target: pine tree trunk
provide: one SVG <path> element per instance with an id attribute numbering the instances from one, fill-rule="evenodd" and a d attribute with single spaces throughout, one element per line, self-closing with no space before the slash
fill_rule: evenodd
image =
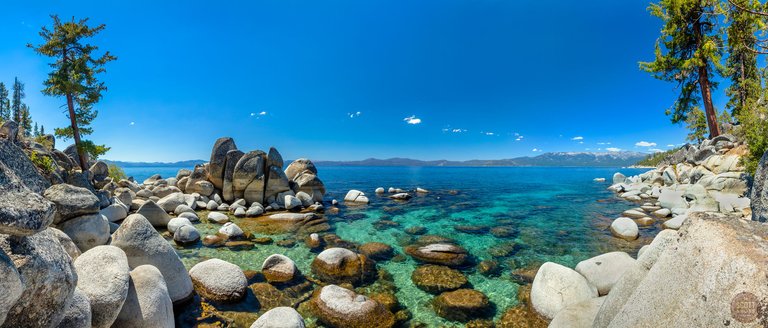
<path id="1" fill-rule="evenodd" d="M 75 144 L 78 156 L 79 163 L 81 168 L 82 172 L 86 172 L 88 170 L 87 163 L 85 159 L 84 151 L 81 147 L 81 141 L 79 131 L 77 124 L 75 111 L 74 109 L 73 98 L 71 93 L 67 93 L 66 97 L 70 120 L 73 131 L 73 137 Z"/>
<path id="2" fill-rule="evenodd" d="M 73 96 L 71 92 L 67 92 L 66 96 L 68 109 L 69 113 L 70 121 L 73 133 L 73 137 L 75 144 L 76 150 L 78 155 L 78 159 L 82 172 L 86 172 L 88 169 L 87 162 L 85 159 L 85 155 L 84 151 L 81 146 L 81 141 L 80 137 L 79 128 L 77 124 L 77 120 L 75 111 L 74 107 Z M 64 49 L 62 59 L 65 64 L 68 58 L 66 49 Z"/>
<path id="3" fill-rule="evenodd" d="M 720 135 L 720 131 L 717 120 L 717 115 L 712 102 L 711 91 L 711 85 L 709 80 L 707 66 L 708 68 L 708 62 L 706 58 L 703 58 L 702 65 L 698 67 L 698 72 L 699 84 L 705 109 L 705 113 L 709 130 L 709 137 L 710 139 Z M 703 42 L 703 34 L 700 23 L 697 19 L 693 25 L 695 35 L 697 42 L 697 46 L 701 49 Z"/>
<path id="4" fill-rule="evenodd" d="M 706 65 L 699 67 L 699 82 L 701 90 L 702 98 L 704 104 L 706 117 L 710 134 L 709 135 L 710 139 L 720 135 L 720 131 L 719 126 L 717 120 L 717 115 L 712 102 L 711 95 L 711 88 L 706 67 Z"/>

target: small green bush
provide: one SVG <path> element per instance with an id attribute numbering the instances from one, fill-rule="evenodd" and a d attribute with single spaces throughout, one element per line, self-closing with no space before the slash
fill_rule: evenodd
<path id="1" fill-rule="evenodd" d="M 763 155 L 768 149 L 768 108 L 761 106 L 751 111 L 743 110 L 738 117 L 741 126 L 737 136 L 746 142 L 748 152 L 741 160 L 743 165 L 748 172 L 754 174 L 758 166 L 760 160 Z"/>
<path id="2" fill-rule="evenodd" d="M 53 161 L 50 156 L 43 155 L 33 150 L 30 154 L 30 159 L 36 167 L 40 169 L 46 173 L 52 173 L 54 170 L 54 166 Z"/>
<path id="3" fill-rule="evenodd" d="M 115 164 L 111 163 L 109 164 L 108 165 L 109 177 L 115 182 L 119 181 L 122 179 L 127 179 L 127 175 L 125 174 L 124 170 Z"/>

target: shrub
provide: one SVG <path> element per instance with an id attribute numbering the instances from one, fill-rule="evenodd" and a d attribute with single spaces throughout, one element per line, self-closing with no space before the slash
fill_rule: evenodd
<path id="1" fill-rule="evenodd" d="M 115 182 L 119 181 L 122 179 L 127 179 L 127 175 L 125 174 L 124 170 L 115 164 L 111 163 L 109 164 L 108 165 L 109 177 Z"/>
<path id="2" fill-rule="evenodd" d="M 751 111 L 745 110 L 741 111 L 738 118 L 742 126 L 738 131 L 738 137 L 745 141 L 747 146 L 748 151 L 746 155 L 742 157 L 742 163 L 748 172 L 754 174 L 757 168 L 762 155 L 768 150 L 768 107 L 761 106 Z"/>
<path id="3" fill-rule="evenodd" d="M 29 157 L 35 166 L 40 169 L 46 173 L 52 173 L 54 170 L 54 166 L 53 161 L 50 156 L 43 155 L 35 151 L 32 151 Z"/>

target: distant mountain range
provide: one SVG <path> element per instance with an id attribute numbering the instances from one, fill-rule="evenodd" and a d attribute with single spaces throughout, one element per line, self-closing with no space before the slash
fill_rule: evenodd
<path id="1" fill-rule="evenodd" d="M 195 165 L 200 164 L 208 162 L 204 160 L 190 160 L 175 162 L 133 162 L 117 161 L 105 160 L 103 161 L 109 164 L 116 164 L 117 166 L 125 168 L 126 167 L 183 167 L 194 168 Z"/>
<path id="2" fill-rule="evenodd" d="M 506 167 L 539 166 L 543 167 L 556 166 L 587 167 L 605 167 L 628 166 L 634 165 L 648 155 L 643 153 L 623 151 L 624 152 L 607 152 L 603 153 L 591 152 L 551 152 L 532 157 L 520 157 L 508 159 L 488 160 L 474 160 L 460 161 L 438 160 L 427 161 L 404 158 L 379 159 L 373 158 L 357 161 L 313 161 L 317 166 L 405 166 L 482 167 Z M 184 167 L 193 168 L 195 165 L 208 162 L 204 160 L 189 160 L 170 163 L 164 162 L 129 162 L 104 160 L 108 163 L 113 163 L 121 167 Z"/>
<path id="3" fill-rule="evenodd" d="M 623 151 L 625 152 L 609 152 L 605 153 L 589 152 L 551 152 L 532 157 L 520 157 L 508 159 L 490 160 L 476 160 L 458 161 L 440 160 L 426 161 L 404 158 L 377 159 L 371 158 L 359 161 L 313 161 L 317 166 L 453 166 L 476 167 L 529 166 L 569 166 L 578 167 L 582 166 L 599 167 L 629 166 L 635 164 L 648 155 L 643 153 Z"/>

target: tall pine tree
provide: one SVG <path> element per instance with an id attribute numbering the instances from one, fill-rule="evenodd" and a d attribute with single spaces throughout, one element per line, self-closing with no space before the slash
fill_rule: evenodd
<path id="1" fill-rule="evenodd" d="M 7 88 L 4 83 L 0 82 L 0 122 L 7 121 L 11 120 L 11 112 L 10 107 L 9 92 Z"/>
<path id="2" fill-rule="evenodd" d="M 17 77 L 14 79 L 14 83 L 12 87 L 12 91 L 13 91 L 11 103 L 12 116 L 12 120 L 18 123 L 21 123 L 23 99 L 25 98 L 24 85 Z"/>
<path id="3" fill-rule="evenodd" d="M 727 48 L 728 56 L 726 60 L 726 65 L 725 75 L 731 80 L 731 84 L 726 90 L 726 95 L 730 98 L 726 107 L 732 111 L 732 116 L 738 118 L 743 110 L 748 110 L 756 105 L 761 93 L 761 78 L 757 63 L 758 54 L 754 49 L 758 42 L 757 34 L 760 26 L 764 26 L 760 17 L 744 10 L 736 10 L 727 11 L 728 26 L 726 30 L 727 34 Z M 760 4 L 754 0 L 731 0 L 744 9 L 757 10 Z"/>
<path id="4" fill-rule="evenodd" d="M 57 16 L 53 14 L 53 29 L 43 28 L 39 34 L 45 42 L 37 46 L 27 45 L 39 54 L 56 59 L 50 65 L 53 69 L 44 83 L 46 87 L 42 92 L 47 95 L 66 98 L 67 114 L 71 124 L 67 127 L 55 129 L 55 134 L 65 139 L 70 138 L 74 139 L 78 154 L 78 160 L 82 170 L 87 170 L 86 153 L 96 158 L 110 149 L 103 145 L 97 145 L 90 141 L 81 139 L 81 135 L 86 135 L 92 132 L 91 123 L 98 113 L 93 107 L 102 97 L 102 92 L 107 89 L 104 83 L 96 79 L 98 74 L 105 72 L 104 65 L 108 62 L 117 59 L 107 51 L 99 57 L 95 53 L 99 47 L 83 42 L 88 38 L 95 36 L 105 28 L 103 24 L 93 27 L 87 26 L 88 19 L 74 20 L 63 22 Z"/>
<path id="5" fill-rule="evenodd" d="M 21 109 L 21 115 L 19 123 L 20 130 L 23 134 L 24 137 L 30 137 L 32 134 L 32 121 L 28 106 L 26 104 L 22 104 Z"/>
<path id="6" fill-rule="evenodd" d="M 722 50 L 722 39 L 716 28 L 720 6 L 716 0 L 661 0 L 650 5 L 649 10 L 652 15 L 661 19 L 664 24 L 656 44 L 655 61 L 639 63 L 641 69 L 652 74 L 657 79 L 678 83 L 680 94 L 671 109 L 666 111 L 673 123 L 687 122 L 688 117 L 697 106 L 703 103 L 710 138 L 721 134 L 717 121 L 717 115 L 712 102 L 712 90 L 718 85 L 713 80 L 718 72 L 723 68 L 721 64 Z"/>

